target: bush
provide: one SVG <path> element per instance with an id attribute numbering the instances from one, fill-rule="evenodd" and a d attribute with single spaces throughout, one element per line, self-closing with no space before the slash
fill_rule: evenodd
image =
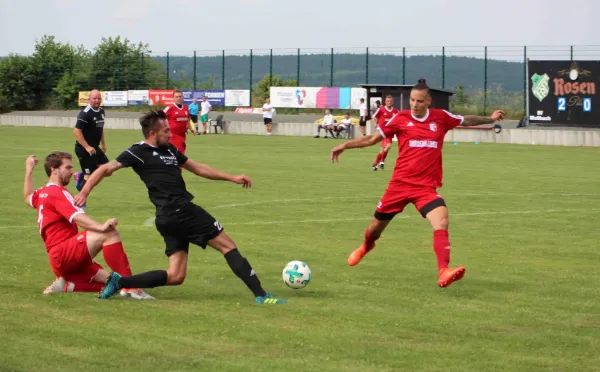
<path id="1" fill-rule="evenodd" d="M 12 108 L 8 100 L 4 96 L 0 95 L 0 114 L 9 112 L 13 109 Z"/>

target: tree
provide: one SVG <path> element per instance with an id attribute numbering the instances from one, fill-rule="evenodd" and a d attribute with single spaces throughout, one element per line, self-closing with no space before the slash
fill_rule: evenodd
<path id="1" fill-rule="evenodd" d="M 137 44 L 130 43 L 128 39 L 121 40 L 121 37 L 110 38 L 103 38 L 100 44 L 95 48 L 92 66 L 92 75 L 95 88 L 106 91 L 116 91 L 134 89 L 150 89 L 158 86 L 156 79 L 162 70 L 159 63 L 148 57 L 151 53 L 148 45 L 141 42 Z"/>
<path id="2" fill-rule="evenodd" d="M 36 69 L 32 58 L 18 55 L 9 55 L 9 57 L 0 61 L 0 95 L 9 103 L 6 109 L 25 110 L 31 110 L 40 107 L 35 91 L 38 83 Z"/>
<path id="3" fill-rule="evenodd" d="M 284 80 L 274 74 L 271 79 L 269 74 L 266 74 L 264 78 L 258 83 L 257 88 L 254 92 L 254 96 L 253 103 L 256 105 L 260 104 L 260 105 L 264 104 L 265 100 L 270 97 L 270 86 L 297 86 L 297 81 L 292 79 L 288 80 Z"/>
<path id="4" fill-rule="evenodd" d="M 469 97 L 465 94 L 463 86 L 457 86 L 455 95 L 455 104 L 458 105 L 464 106 L 468 105 L 469 101 Z"/>

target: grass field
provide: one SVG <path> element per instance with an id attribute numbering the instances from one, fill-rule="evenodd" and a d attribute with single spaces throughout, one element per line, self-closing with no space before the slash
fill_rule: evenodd
<path id="1" fill-rule="evenodd" d="M 343 154 L 339 164 L 332 165 L 328 159 L 330 148 L 339 141 L 308 138 L 215 135 L 190 138 L 188 148 L 190 157 L 231 173 L 243 172 L 253 177 L 254 187 L 247 191 L 234 184 L 204 180 L 186 173 L 187 188 L 196 196 L 195 201 L 217 217 L 256 270 L 267 290 L 290 301 L 285 306 L 258 306 L 245 286 L 231 273 L 223 258 L 216 251 L 192 248 L 187 281 L 181 286 L 147 290 L 158 299 L 146 303 L 119 298 L 100 302 L 93 293 L 42 296 L 42 289 L 54 280 L 36 226 L 36 213 L 22 202 L 22 184 L 25 157 L 32 152 L 41 158 L 54 149 L 73 151 L 72 129 L 0 127 L 1 192 L 0 233 L 0 371 L 274 371 L 600 371 L 600 261 L 599 240 L 600 190 L 599 149 L 447 143 L 444 155 L 445 183 L 441 193 L 449 204 L 453 264 L 467 266 L 466 278 L 444 290 L 437 287 L 431 228 L 411 206 L 393 221 L 373 252 L 357 267 L 347 267 L 346 257 L 361 241 L 364 230 L 387 183 L 397 150 L 391 150 L 386 171 L 374 172 L 369 168 L 378 148 L 352 150 Z M 131 170 L 122 170 L 102 183 L 88 200 L 88 214 L 100 221 L 116 216 L 134 272 L 167 268 L 163 242 L 151 223 L 154 211 L 143 184 Z M 310 286 L 296 292 L 281 282 L 281 269 L 292 259 L 305 260 L 314 272 Z M 110 159 L 141 138 L 141 132 L 106 131 Z M 42 166 L 35 170 L 36 187 L 46 183 Z"/>

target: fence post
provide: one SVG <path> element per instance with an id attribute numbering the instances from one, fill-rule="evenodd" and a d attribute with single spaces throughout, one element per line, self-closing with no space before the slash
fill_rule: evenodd
<path id="1" fill-rule="evenodd" d="M 250 107 L 252 107 L 252 103 L 253 83 L 253 49 L 250 49 L 250 63 L 249 70 L 250 77 L 249 81 L 250 99 Z"/>
<path id="2" fill-rule="evenodd" d="M 487 64 L 488 60 L 487 59 L 487 46 L 485 46 L 484 49 L 484 98 L 483 111 L 483 115 L 485 116 L 487 112 Z"/>
<path id="3" fill-rule="evenodd" d="M 197 88 L 197 55 L 196 51 L 194 51 L 193 60 L 193 90 L 196 90 Z"/>
<path id="4" fill-rule="evenodd" d="M 167 52 L 166 57 L 166 85 L 165 89 L 169 89 L 170 81 L 170 71 L 169 60 L 170 60 L 169 56 L 169 52 Z"/>
<path id="5" fill-rule="evenodd" d="M 331 48 L 330 65 L 330 82 L 329 86 L 332 87 L 333 87 L 334 77 L 334 48 Z"/>
<path id="6" fill-rule="evenodd" d="M 138 87 L 138 89 L 146 86 L 147 82 L 145 74 L 144 59 L 145 61 L 145 54 L 146 53 L 142 52 L 141 57 L 141 64 L 142 78 L 143 86 Z"/>
<path id="7" fill-rule="evenodd" d="M 297 85 L 299 88 L 300 84 L 300 77 L 301 67 L 300 63 L 301 57 L 300 59 L 301 53 L 300 55 L 301 51 L 300 48 L 298 48 L 297 53 Z"/>
<path id="8" fill-rule="evenodd" d="M 120 90 L 120 79 L 121 61 L 121 55 L 119 54 L 117 54 L 117 58 L 116 75 L 116 89 L 117 91 Z"/>
<path id="9" fill-rule="evenodd" d="M 445 47 L 442 47 L 442 89 L 445 89 Z"/>
<path id="10" fill-rule="evenodd" d="M 225 89 L 225 50 L 222 50 L 222 76 L 221 87 L 224 91 Z"/>
<path id="11" fill-rule="evenodd" d="M 273 71 L 273 49 L 270 49 L 269 62 L 269 89 L 272 85 Z"/>
<path id="12" fill-rule="evenodd" d="M 365 84 L 368 84 L 369 82 L 369 49 L 367 46 L 366 51 L 366 62 L 365 75 L 366 79 L 365 80 Z"/>
<path id="13" fill-rule="evenodd" d="M 406 84 L 406 51 L 404 46 L 402 49 L 402 84 Z"/>
<path id="14" fill-rule="evenodd" d="M 524 115 L 526 116 L 528 115 L 527 110 L 527 78 L 528 80 L 527 71 L 527 48 L 525 45 L 523 48 L 523 98 Z"/>
<path id="15" fill-rule="evenodd" d="M 573 61 L 573 49 L 574 49 L 572 45 L 570 47 L 570 60 Z"/>

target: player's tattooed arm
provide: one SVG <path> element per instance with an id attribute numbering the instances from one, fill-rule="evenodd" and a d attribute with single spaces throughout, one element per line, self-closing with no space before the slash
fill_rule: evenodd
<path id="1" fill-rule="evenodd" d="M 468 115 L 463 116 L 464 120 L 461 126 L 475 126 L 485 124 L 491 124 L 495 122 L 504 118 L 504 111 L 499 110 L 494 112 L 492 115 L 488 117 L 484 116 Z"/>

